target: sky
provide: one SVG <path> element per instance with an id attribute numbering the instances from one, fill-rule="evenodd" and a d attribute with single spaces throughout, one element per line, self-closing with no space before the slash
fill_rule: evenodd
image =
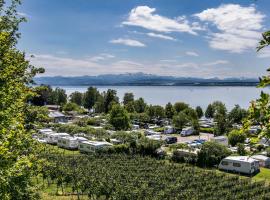
<path id="1" fill-rule="evenodd" d="M 22 36 L 17 46 L 26 53 L 32 64 L 38 67 L 44 67 L 46 71 L 42 76 L 75 76 L 132 73 L 142 72 L 148 74 L 165 75 L 181 77 L 197 77 L 206 78 L 217 77 L 221 78 L 232 77 L 249 77 L 256 78 L 265 74 L 270 62 L 270 47 L 256 53 L 256 47 L 261 37 L 262 32 L 270 29 L 270 0 L 264 0 L 177 0 L 88 0 L 24 0 L 19 9 L 19 14 L 27 18 L 28 22 L 21 25 Z"/>

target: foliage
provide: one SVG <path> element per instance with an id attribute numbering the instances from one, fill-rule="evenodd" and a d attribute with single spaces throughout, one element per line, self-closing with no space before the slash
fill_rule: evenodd
<path id="1" fill-rule="evenodd" d="M 49 123 L 50 121 L 48 108 L 46 107 L 40 106 L 42 107 L 38 106 L 27 105 L 24 112 L 25 114 L 25 123 L 27 127 L 29 127 L 33 128 L 35 124 L 36 125 L 41 125 L 45 123 Z"/>
<path id="2" fill-rule="evenodd" d="M 108 89 L 106 93 L 104 95 L 104 105 L 105 113 L 108 113 L 110 111 L 114 104 L 118 104 L 119 102 L 119 97 L 118 99 L 116 90 Z"/>
<path id="3" fill-rule="evenodd" d="M 228 117 L 231 123 L 235 123 L 240 124 L 245 117 L 247 117 L 247 112 L 246 110 L 241 108 L 239 105 L 235 105 L 235 107 L 229 112 Z"/>
<path id="4" fill-rule="evenodd" d="M 130 103 L 134 102 L 134 94 L 132 93 L 125 93 L 123 99 L 123 104 L 126 105 Z"/>
<path id="5" fill-rule="evenodd" d="M 17 12 L 17 7 L 21 2 L 18 0 L 12 0 L 6 5 L 4 1 L 0 1 L 0 67 L 1 71 L 0 76 L 0 157 L 0 200 L 23 199 L 36 199 L 37 197 L 34 192 L 34 188 L 31 182 L 31 177 L 33 172 L 34 162 L 36 158 L 34 152 L 35 147 L 32 143 L 31 135 L 25 128 L 25 112 L 27 98 L 33 95 L 28 85 L 33 83 L 32 78 L 39 72 L 43 72 L 43 69 L 38 69 L 30 65 L 26 59 L 25 54 L 19 51 L 16 47 L 17 41 L 20 35 L 18 32 L 19 24 L 26 20 L 20 17 Z"/>
<path id="6" fill-rule="evenodd" d="M 204 127 L 200 127 L 200 131 L 204 133 L 214 133 L 214 129 L 210 127 L 211 128 Z"/>
<path id="7" fill-rule="evenodd" d="M 267 155 L 265 156 L 270 157 L 270 147 L 267 147 L 266 150 Z"/>
<path id="8" fill-rule="evenodd" d="M 174 116 L 173 119 L 173 124 L 175 128 L 182 130 L 184 126 L 188 123 L 189 119 L 188 121 L 188 117 L 185 113 L 181 112 L 180 113 Z"/>
<path id="9" fill-rule="evenodd" d="M 228 137 L 228 141 L 230 145 L 234 146 L 238 144 L 239 143 L 244 143 L 246 138 L 246 134 L 241 132 L 241 131 L 236 130 L 232 130 L 229 134 Z"/>
<path id="10" fill-rule="evenodd" d="M 140 98 L 134 101 L 135 111 L 138 113 L 142 113 L 146 111 L 147 105 L 144 100 L 143 98 Z"/>
<path id="11" fill-rule="evenodd" d="M 44 154 L 43 157 L 48 158 L 50 164 L 44 167 L 43 172 L 46 182 L 59 183 L 59 187 L 64 186 L 72 188 L 72 193 L 78 195 L 80 199 L 82 195 L 87 195 L 89 199 L 153 199 L 157 200 L 170 199 L 202 199 L 206 200 L 215 199 L 232 199 L 236 200 L 245 199 L 251 199 L 255 197 L 259 200 L 269 198 L 269 189 L 264 182 L 253 182 L 252 180 L 213 171 L 200 169 L 186 164 L 169 163 L 164 161 L 159 161 L 151 157 L 134 155 L 130 156 L 120 154 L 100 155 L 88 155 L 90 156 L 79 155 L 75 156 L 49 155 Z"/>
<path id="12" fill-rule="evenodd" d="M 165 116 L 165 111 L 163 107 L 159 105 L 153 105 L 155 106 L 150 105 L 147 110 L 147 115 L 148 113 L 149 117 L 153 119 L 154 118 L 164 118 Z"/>
<path id="13" fill-rule="evenodd" d="M 127 112 L 123 107 L 118 104 L 115 105 L 114 104 L 110 112 L 109 118 L 109 122 L 115 129 L 116 130 L 126 130 L 130 128 L 130 120 L 129 116 Z"/>
<path id="14" fill-rule="evenodd" d="M 70 102 L 75 103 L 80 106 L 84 105 L 83 104 L 83 99 L 84 101 L 83 97 L 84 99 L 83 94 L 84 93 L 81 93 L 77 91 L 76 91 L 72 93 L 71 93 L 69 97 L 70 97 Z"/>
<path id="15" fill-rule="evenodd" d="M 170 102 L 166 104 L 165 109 L 165 114 L 167 118 L 172 119 L 175 113 L 175 111 L 173 106 Z"/>
<path id="16" fill-rule="evenodd" d="M 146 123 L 150 122 L 150 118 L 148 114 L 146 113 L 132 113 L 131 115 L 130 113 L 130 118 L 133 120 L 140 121 L 138 122 Z"/>
<path id="17" fill-rule="evenodd" d="M 227 147 L 223 145 L 216 142 L 205 142 L 202 146 L 202 147 L 199 153 L 198 154 L 198 164 L 201 166 L 207 167 L 211 167 L 215 165 L 218 165 L 222 159 L 230 155 L 231 152 L 227 149 Z"/>
<path id="18" fill-rule="evenodd" d="M 247 155 L 246 154 L 246 152 L 244 144 L 240 143 L 238 143 L 237 146 L 237 153 L 241 156 Z"/>
<path id="19" fill-rule="evenodd" d="M 189 106 L 189 105 L 183 102 L 176 102 L 174 105 L 174 110 L 178 113 L 190 107 Z"/>
<path id="20" fill-rule="evenodd" d="M 229 130 L 229 126 L 230 126 L 228 121 L 226 117 L 227 116 L 225 116 L 221 114 L 216 114 L 214 118 L 215 122 L 216 122 L 214 126 L 214 132 L 215 136 L 219 136 L 224 134 L 228 132 Z"/>
<path id="21" fill-rule="evenodd" d="M 78 104 L 70 102 L 69 102 L 65 104 L 64 104 L 62 108 L 63 111 L 67 112 L 71 111 L 75 111 L 79 113 L 83 113 L 85 110 L 78 105 Z"/>
<path id="22" fill-rule="evenodd" d="M 208 118 L 213 118 L 214 116 L 214 110 L 212 104 L 209 104 L 207 107 L 206 111 L 205 112 L 205 117 Z"/>
<path id="23" fill-rule="evenodd" d="M 197 106 L 196 109 L 195 108 L 198 118 L 201 118 L 204 114 L 202 108 L 199 106 Z"/>
<path id="24" fill-rule="evenodd" d="M 88 109 L 92 109 L 92 108 L 95 104 L 97 100 L 99 95 L 100 95 L 97 89 L 98 88 L 90 87 L 89 87 L 85 93 L 84 95 L 83 102 L 84 107 Z"/>

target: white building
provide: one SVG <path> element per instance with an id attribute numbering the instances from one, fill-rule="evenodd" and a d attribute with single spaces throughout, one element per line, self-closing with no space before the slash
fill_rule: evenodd
<path id="1" fill-rule="evenodd" d="M 218 143 L 223 145 L 228 146 L 228 138 L 225 136 L 216 136 L 218 137 L 214 137 L 210 139 L 210 140 Z"/>
<path id="2" fill-rule="evenodd" d="M 257 172 L 259 172 L 259 161 L 255 160 L 255 159 L 248 156 L 231 156 L 224 158 L 220 163 L 218 167 L 221 170 L 239 173 L 249 174 L 253 174 Z"/>
<path id="3" fill-rule="evenodd" d="M 191 127 L 187 127 L 183 129 L 182 128 L 181 135 L 182 136 L 188 136 L 193 134 L 194 133 L 194 129 Z"/>
<path id="4" fill-rule="evenodd" d="M 92 153 L 96 151 L 97 150 L 107 148 L 111 146 L 112 146 L 112 144 L 107 142 L 95 141 L 84 141 L 79 144 L 79 148 L 80 152 Z"/>
<path id="5" fill-rule="evenodd" d="M 269 168 L 270 166 L 270 158 L 266 156 L 262 155 L 255 155 L 251 156 L 252 158 L 259 161 L 259 165 L 262 167 L 266 167 Z"/>

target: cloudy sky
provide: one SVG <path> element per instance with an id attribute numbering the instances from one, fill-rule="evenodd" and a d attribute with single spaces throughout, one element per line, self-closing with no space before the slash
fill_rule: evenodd
<path id="1" fill-rule="evenodd" d="M 234 0 L 229 1 L 211 0 L 149 0 L 145 1 L 129 0 L 45 0 L 25 0 L 20 9 L 20 15 L 28 17 L 28 22 L 21 26 L 22 37 L 19 43 L 19 48 L 25 51 L 28 56 L 35 55 L 31 60 L 32 64 L 46 68 L 46 73 L 42 76 L 73 76 L 107 74 L 132 73 L 140 72 L 163 75 L 198 77 L 257 77 L 263 75 L 270 62 L 270 48 L 256 54 L 256 47 L 263 31 L 270 29 L 270 0 Z"/>

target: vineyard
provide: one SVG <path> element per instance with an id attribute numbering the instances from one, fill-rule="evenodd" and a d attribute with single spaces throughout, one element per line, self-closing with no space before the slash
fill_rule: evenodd
<path id="1" fill-rule="evenodd" d="M 237 176 L 206 170 L 184 164 L 170 163 L 164 160 L 158 160 L 149 157 L 120 155 L 116 154 L 110 155 L 89 156 L 83 155 L 43 155 L 48 161 L 42 168 L 40 172 L 43 178 L 43 185 L 56 184 L 58 190 L 65 194 L 68 187 L 72 195 L 76 194 L 78 199 L 83 196 L 88 196 L 89 199 L 113 199 L 117 200 L 126 199 L 187 199 L 191 200 L 202 199 L 226 199 L 230 200 L 234 199 L 270 199 L 270 188 L 263 182 L 253 182 L 248 178 L 241 178 Z"/>

